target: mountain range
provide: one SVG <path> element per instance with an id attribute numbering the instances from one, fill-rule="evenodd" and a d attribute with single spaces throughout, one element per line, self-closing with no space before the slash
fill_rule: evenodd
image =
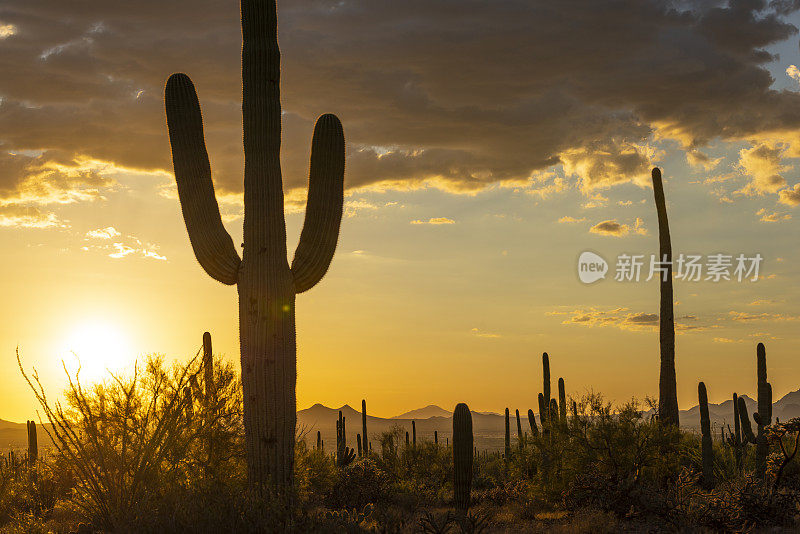
<path id="1" fill-rule="evenodd" d="M 401 433 L 407 432 L 412 440 L 412 420 L 415 424 L 418 440 L 432 441 L 437 432 L 441 443 L 447 443 L 452 433 L 451 410 L 434 405 L 430 405 L 388 418 L 384 418 L 367 415 L 368 434 L 374 450 L 380 448 L 379 440 L 382 433 L 398 428 Z M 319 431 L 326 450 L 333 451 L 335 447 L 337 421 L 340 410 L 345 418 L 348 447 L 356 447 L 356 435 L 361 433 L 361 412 L 348 405 L 337 408 L 329 408 L 319 403 L 297 412 L 298 430 L 312 447 Z M 503 448 L 505 421 L 504 415 L 488 412 L 472 412 L 475 443 L 479 449 L 499 450 Z M 22 448 L 27 446 L 27 436 L 26 425 L 0 419 L 0 449 Z M 789 393 L 773 404 L 773 419 L 788 420 L 794 417 L 800 417 L 800 390 Z M 719 432 L 720 425 L 733 425 L 733 404 L 731 399 L 719 404 L 709 403 L 709 413 L 714 432 Z M 698 430 L 700 423 L 699 405 L 680 412 L 681 427 L 691 430 Z M 527 407 L 519 408 L 523 432 L 530 432 L 527 416 Z M 749 396 L 743 395 L 750 417 L 757 409 L 757 402 Z M 515 408 L 510 407 L 512 437 L 516 438 Z M 40 445 L 46 437 L 40 428 L 39 437 Z"/>

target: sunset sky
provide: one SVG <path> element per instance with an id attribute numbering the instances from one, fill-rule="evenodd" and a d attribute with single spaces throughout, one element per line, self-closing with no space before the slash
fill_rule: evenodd
<path id="1" fill-rule="evenodd" d="M 755 396 L 755 343 L 765 342 L 775 399 L 800 387 L 798 227 L 800 218 L 800 2 L 794 0 L 674 0 L 534 0 L 285 0 L 279 2 L 279 33 L 282 52 L 283 166 L 290 255 L 296 246 L 304 209 L 310 139 L 316 116 L 330 111 L 341 117 L 347 142 L 345 217 L 333 266 L 318 287 L 297 297 L 298 406 L 356 404 L 366 397 L 373 415 L 389 416 L 432 403 L 449 409 L 462 400 L 478 411 L 534 407 L 541 384 L 541 352 L 550 352 L 553 377 L 564 376 L 570 395 L 594 389 L 617 401 L 658 395 L 658 282 L 614 282 L 617 255 L 657 253 L 658 236 L 649 169 L 662 167 L 675 254 L 763 255 L 760 281 L 675 282 L 678 396 L 682 409 L 696 404 L 697 381 L 705 380 L 711 402 L 727 400 L 734 391 Z M 17 370 L 15 347 L 54 393 L 63 387 L 62 359 L 73 369 L 72 349 L 80 354 L 88 379 L 130 366 L 136 358 L 155 351 L 185 361 L 199 349 L 203 330 L 211 331 L 216 350 L 238 362 L 237 290 L 209 279 L 193 257 L 176 196 L 163 108 L 163 85 L 173 71 L 192 76 L 203 107 L 207 142 L 224 223 L 238 245 L 242 237 L 241 38 L 236 0 L 103 1 L 3 0 L 0 4 L 0 151 L 0 372 L 0 418 L 18 421 L 34 417 L 35 402 Z M 612 263 L 608 279 L 586 286 L 577 277 L 577 257 L 589 249 Z"/>

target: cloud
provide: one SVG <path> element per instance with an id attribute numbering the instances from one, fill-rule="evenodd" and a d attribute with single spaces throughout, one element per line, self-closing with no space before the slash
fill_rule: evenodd
<path id="1" fill-rule="evenodd" d="M 657 313 L 637 312 L 632 312 L 627 308 L 622 307 L 605 310 L 593 307 L 586 309 L 578 309 L 567 312 L 557 311 L 547 313 L 547 315 L 570 315 L 562 321 L 562 325 L 574 325 L 590 327 L 612 327 L 629 331 L 649 331 L 656 330 L 659 325 L 659 317 Z M 691 315 L 676 317 L 676 330 L 683 331 L 700 331 L 716 327 L 698 323 L 698 317 Z"/>
<path id="2" fill-rule="evenodd" d="M 785 71 L 787 76 L 799 83 L 800 83 L 800 70 L 796 65 L 792 64 Z"/>
<path id="3" fill-rule="evenodd" d="M 765 208 L 761 208 L 757 213 L 760 217 L 760 221 L 769 223 L 790 220 L 792 216 L 790 213 L 782 213 L 775 211 L 770 212 Z"/>
<path id="4" fill-rule="evenodd" d="M 565 181 L 574 180 L 583 193 L 625 183 L 645 184 L 654 158 L 653 141 L 676 138 L 701 163 L 700 149 L 714 139 L 758 142 L 799 130 L 800 115 L 785 111 L 800 107 L 800 93 L 774 89 L 767 65 L 773 59 L 765 49 L 798 33 L 788 19 L 797 9 L 796 3 L 682 1 L 582 0 L 554 5 L 523 0 L 490 3 L 480 0 L 351 0 L 300 0 L 279 5 L 282 70 L 283 128 L 282 159 L 286 191 L 305 188 L 311 132 L 316 116 L 331 110 L 341 116 L 348 142 L 347 186 L 436 187 L 456 192 L 472 192 L 503 181 L 526 181 L 536 172 L 562 166 Z M 164 125 L 163 86 L 171 72 L 188 72 L 198 86 L 215 180 L 221 192 L 242 192 L 240 53 L 239 12 L 227 2 L 191 0 L 121 2 L 44 0 L 4 0 L 0 62 L 6 75 L 1 80 L 0 144 L 8 152 L 56 150 L 65 162 L 85 158 L 126 168 L 171 170 L 169 145 Z M 26 175 L 20 168 L 11 181 L 0 182 L 10 196 Z M 64 183 L 66 196 L 81 184 Z"/>
<path id="5" fill-rule="evenodd" d="M 770 313 L 766 312 L 758 314 L 754 314 L 746 312 L 730 311 L 728 317 L 731 321 L 738 322 L 767 321 L 778 321 L 782 322 L 787 321 L 796 321 L 800 320 L 800 316 L 796 316 Z"/>
<path id="6" fill-rule="evenodd" d="M 612 220 L 607 220 L 596 224 L 590 228 L 590 232 L 601 235 L 620 237 L 629 234 L 630 228 L 628 225 L 619 223 L 614 219 Z"/>
<path id="7" fill-rule="evenodd" d="M 163 261 L 168 259 L 164 256 L 158 253 L 160 246 L 152 243 L 144 243 L 139 239 L 133 236 L 129 235 L 124 236 L 113 227 L 106 228 L 90 231 L 85 234 L 85 239 L 90 242 L 80 248 L 85 252 L 95 251 L 114 259 L 120 259 L 134 257 L 148 258 Z"/>
<path id="8" fill-rule="evenodd" d="M 750 182 L 739 192 L 751 195 L 755 194 L 774 193 L 786 185 L 786 181 L 782 175 L 793 167 L 781 164 L 786 150 L 786 146 L 778 146 L 762 143 L 751 148 L 740 150 L 738 164 L 742 171 L 750 177 Z"/>
<path id="9" fill-rule="evenodd" d="M 437 217 L 435 218 L 431 218 L 426 221 L 424 220 L 415 220 L 411 221 L 411 225 L 446 225 L 455 224 L 454 220 L 444 217 Z"/>
<path id="10" fill-rule="evenodd" d="M 88 231 L 85 235 L 86 238 L 91 239 L 96 239 L 107 240 L 122 235 L 113 227 L 110 226 L 105 228 L 94 230 Z"/>
<path id="11" fill-rule="evenodd" d="M 0 206 L 0 227 L 11 228 L 26 228 L 37 229 L 68 228 L 69 224 L 61 220 L 52 212 L 43 211 L 38 207 L 10 205 L 12 206 Z"/>
<path id="12" fill-rule="evenodd" d="M 784 204 L 792 206 L 800 205 L 800 183 L 797 183 L 791 188 L 784 189 L 779 192 L 779 201 Z"/>
<path id="13" fill-rule="evenodd" d="M 569 224 L 575 223 L 582 222 L 586 220 L 585 218 L 581 218 L 579 219 L 569 216 L 565 216 L 558 219 L 558 222 L 564 224 L 564 223 Z"/>
<path id="14" fill-rule="evenodd" d="M 471 334 L 477 337 L 486 338 L 492 339 L 501 338 L 502 336 L 498 334 L 489 332 L 484 332 L 476 327 L 470 330 Z"/>

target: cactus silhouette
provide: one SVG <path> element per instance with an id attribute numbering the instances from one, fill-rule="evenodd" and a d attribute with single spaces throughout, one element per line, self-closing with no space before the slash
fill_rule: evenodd
<path id="1" fill-rule="evenodd" d="M 31 467 L 35 467 L 38 457 L 38 439 L 35 421 L 31 420 L 27 422 L 28 446 L 28 460 Z"/>
<path id="2" fill-rule="evenodd" d="M 505 407 L 505 423 L 504 446 L 504 457 L 507 462 L 510 458 L 511 454 L 510 437 L 510 432 L 509 409 Z"/>
<path id="3" fill-rule="evenodd" d="M 704 487 L 711 488 L 714 486 L 713 463 L 713 450 L 707 392 L 704 382 L 699 382 L 698 387 L 698 394 L 700 413 L 700 418 L 702 439 L 701 443 L 702 463 L 702 482 Z"/>
<path id="4" fill-rule="evenodd" d="M 535 438 L 539 433 L 534 413 L 532 409 L 528 409 L 528 417 L 529 425 L 531 429 L 532 436 Z"/>
<path id="5" fill-rule="evenodd" d="M 470 411 L 467 405 L 459 402 L 454 411 L 453 418 L 453 457 L 454 475 L 453 480 L 455 510 L 466 515 L 470 502 L 473 460 L 473 442 L 472 419 Z"/>
<path id="6" fill-rule="evenodd" d="M 366 403 L 365 399 L 362 399 L 362 434 L 365 446 L 364 451 L 364 456 L 368 456 L 368 450 L 367 445 L 369 441 L 367 431 L 367 418 Z"/>
<path id="7" fill-rule="evenodd" d="M 550 367 L 549 356 L 546 352 L 542 354 L 543 374 L 543 393 L 542 393 L 545 403 L 545 407 L 549 408 L 550 404 L 551 394 Z M 543 426 L 548 423 L 544 422 L 549 418 L 548 408 L 540 412 L 540 416 Z"/>
<path id="8" fill-rule="evenodd" d="M 734 421 L 734 435 L 732 435 L 736 467 L 738 471 L 742 471 L 743 444 L 740 423 L 738 397 L 735 392 L 733 395 Z"/>
<path id="9" fill-rule="evenodd" d="M 675 365 L 675 335 L 673 305 L 672 263 L 672 253 L 671 240 L 660 168 L 653 168 L 652 173 L 652 178 L 659 230 L 659 260 L 666 263 L 666 275 L 661 275 L 660 282 L 660 311 L 659 316 L 660 350 L 659 409 L 659 420 L 667 424 L 679 426 L 679 411 L 677 399 L 677 391 Z"/>
<path id="10" fill-rule="evenodd" d="M 753 416 L 757 424 L 756 447 L 756 475 L 763 479 L 766 472 L 766 463 L 768 452 L 768 448 L 767 437 L 765 429 L 771 424 L 772 408 L 772 389 L 770 384 L 767 380 L 767 372 L 765 347 L 762 343 L 758 343 L 757 347 L 758 413 Z"/>
<path id="11" fill-rule="evenodd" d="M 416 421 L 412 420 L 412 446 L 416 446 L 417 441 L 416 428 L 415 422 Z"/>
<path id="12" fill-rule="evenodd" d="M 245 444 L 249 482 L 257 487 L 272 482 L 280 491 L 292 486 L 296 419 L 296 369 L 295 296 L 315 286 L 324 276 L 334 255 L 342 216 L 344 159 L 344 137 L 340 121 L 334 115 L 324 114 L 317 120 L 312 142 L 308 199 L 304 225 L 292 264 L 288 265 L 280 157 L 281 123 L 280 84 L 280 54 L 277 37 L 276 0 L 241 0 L 244 149 L 244 240 L 241 260 L 222 223 L 212 181 L 210 165 L 204 141 L 202 117 L 194 85 L 186 74 L 172 74 L 165 87 L 166 113 L 179 198 L 190 241 L 198 262 L 213 279 L 238 287 Z"/>
<path id="13" fill-rule="evenodd" d="M 519 410 L 517 408 L 516 413 L 517 432 L 518 438 L 518 444 L 521 449 L 524 445 L 524 439 L 523 435 L 521 422 Z"/>
<path id="14" fill-rule="evenodd" d="M 738 399 L 738 409 L 741 425 L 743 441 L 755 444 L 756 442 L 756 438 L 752 430 L 744 398 L 740 397 Z"/>
<path id="15" fill-rule="evenodd" d="M 566 403 L 565 384 L 563 378 L 559 378 L 558 382 L 559 398 L 559 420 L 562 425 L 566 425 L 567 421 L 567 412 Z"/>

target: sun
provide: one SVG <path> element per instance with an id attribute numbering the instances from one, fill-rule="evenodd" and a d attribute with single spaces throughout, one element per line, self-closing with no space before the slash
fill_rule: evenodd
<path id="1" fill-rule="evenodd" d="M 73 374 L 80 368 L 80 378 L 82 383 L 94 382 L 109 377 L 108 372 L 118 372 L 133 364 L 135 358 L 125 331 L 117 325 L 108 321 L 98 319 L 79 324 L 70 329 L 63 347 L 62 357 L 69 372 Z"/>

